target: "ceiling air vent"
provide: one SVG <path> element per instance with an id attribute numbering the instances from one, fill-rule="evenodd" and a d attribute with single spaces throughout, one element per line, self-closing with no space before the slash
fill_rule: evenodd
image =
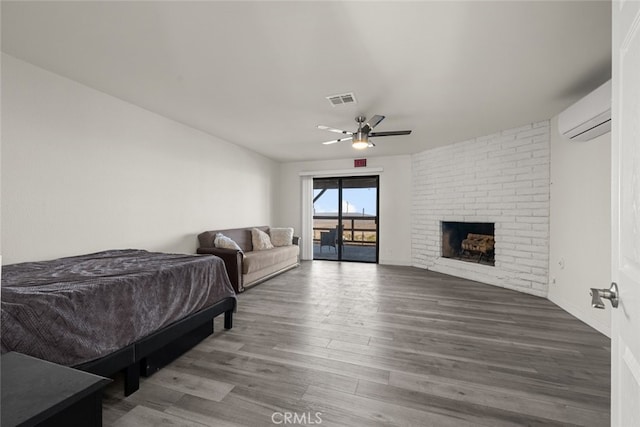
<path id="1" fill-rule="evenodd" d="M 356 101 L 354 93 L 346 93 L 342 94 L 334 95 L 326 97 L 326 99 L 328 99 L 332 106 L 336 106 L 346 104 L 356 103 L 358 101 Z"/>

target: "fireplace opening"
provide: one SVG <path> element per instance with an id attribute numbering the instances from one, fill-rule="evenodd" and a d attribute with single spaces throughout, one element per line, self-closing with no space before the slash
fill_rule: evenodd
<path id="1" fill-rule="evenodd" d="M 457 222 L 448 222 L 442 221 L 442 257 L 447 258 L 493 266 L 495 265 L 494 249 L 495 243 L 495 223 Z"/>

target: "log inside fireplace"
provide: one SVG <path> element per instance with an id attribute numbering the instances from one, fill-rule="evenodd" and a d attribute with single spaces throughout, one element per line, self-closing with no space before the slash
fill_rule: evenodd
<path id="1" fill-rule="evenodd" d="M 442 221 L 442 257 L 447 258 L 493 266 L 495 265 L 495 223 L 461 222 L 456 222 Z"/>

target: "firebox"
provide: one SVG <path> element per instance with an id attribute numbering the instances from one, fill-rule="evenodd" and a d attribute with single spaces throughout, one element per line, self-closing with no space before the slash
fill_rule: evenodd
<path id="1" fill-rule="evenodd" d="M 447 258 L 493 266 L 495 265 L 495 223 L 463 222 L 451 222 L 441 221 L 442 233 L 442 257 Z"/>

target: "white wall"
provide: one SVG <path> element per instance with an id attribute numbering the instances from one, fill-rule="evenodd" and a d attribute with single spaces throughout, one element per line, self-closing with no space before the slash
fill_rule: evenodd
<path id="1" fill-rule="evenodd" d="M 410 156 L 369 157 L 367 162 L 368 168 L 381 167 L 379 196 L 380 200 L 379 247 L 379 264 L 411 265 L 411 241 L 410 218 L 411 188 L 411 163 Z M 304 171 L 353 170 L 354 174 L 364 172 L 367 168 L 353 168 L 353 159 L 344 159 L 340 160 L 286 163 L 281 165 L 276 216 L 276 221 L 282 226 L 293 226 L 298 234 L 301 229 L 301 179 L 299 174 Z M 366 157 L 366 153 L 358 157 Z"/>
<path id="2" fill-rule="evenodd" d="M 196 234 L 209 229 L 271 224 L 278 164 L 259 155 L 6 55 L 2 55 L 2 260 L 5 264 L 33 260 L 40 260 L 113 248 L 140 248 L 152 250 L 194 253 L 197 246 Z"/>
<path id="3" fill-rule="evenodd" d="M 611 183 L 611 133 L 586 142 L 571 142 L 561 137 L 557 130 L 557 118 L 553 118 L 551 126 L 551 182 L 549 299 L 567 311 L 604 334 L 610 337 L 610 305 L 604 310 L 592 309 L 590 303 L 589 288 L 608 288 L 611 280 L 610 262 L 611 256 Z"/>
<path id="4" fill-rule="evenodd" d="M 544 121 L 422 152 L 413 156 L 412 254 L 414 266 L 541 296 L 547 296 L 548 274 L 549 198 L 549 121 Z M 442 221 L 483 222 L 495 223 L 495 266 L 488 266 L 441 257 Z"/>

